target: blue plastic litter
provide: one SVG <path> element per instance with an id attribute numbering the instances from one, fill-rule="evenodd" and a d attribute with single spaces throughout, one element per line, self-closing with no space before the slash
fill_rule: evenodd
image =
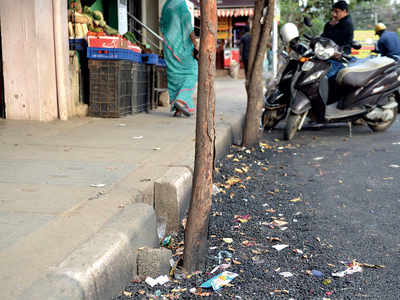
<path id="1" fill-rule="evenodd" d="M 311 271 L 314 276 L 319 277 L 323 277 L 323 273 L 321 271 L 315 270 L 313 270 Z"/>

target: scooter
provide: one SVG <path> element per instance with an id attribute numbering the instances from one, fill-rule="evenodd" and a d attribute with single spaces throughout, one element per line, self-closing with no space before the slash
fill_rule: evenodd
<path id="1" fill-rule="evenodd" d="M 314 38 L 310 37 L 309 49 L 300 57 L 294 74 L 290 81 L 289 102 L 285 101 L 280 102 L 285 107 L 286 125 L 284 131 L 284 140 L 291 140 L 295 135 L 302 128 L 307 117 L 320 123 L 331 123 L 348 122 L 351 136 L 351 125 L 354 120 L 363 119 L 373 131 L 383 131 L 389 128 L 395 120 L 397 115 L 397 103 L 394 95 L 400 87 L 400 68 L 391 58 L 381 57 L 368 60 L 362 63 L 347 67 L 339 71 L 335 81 L 330 83 L 326 75 L 330 68 L 331 64 L 329 60 L 336 60 L 348 64 L 352 58 L 344 53 L 333 41 L 320 37 Z M 296 48 L 296 44 L 290 46 Z"/>

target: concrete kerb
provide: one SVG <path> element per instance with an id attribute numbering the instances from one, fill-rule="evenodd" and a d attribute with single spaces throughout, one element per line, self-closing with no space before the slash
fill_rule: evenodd
<path id="1" fill-rule="evenodd" d="M 157 220 L 161 216 L 167 218 L 167 232 L 175 231 L 179 228 L 181 220 L 186 214 L 190 200 L 193 176 L 193 158 L 187 156 L 180 166 L 173 166 L 169 168 L 166 174 L 152 184 L 143 184 L 143 190 L 137 194 L 135 200 L 142 203 L 127 204 L 124 208 L 100 229 L 98 233 L 71 254 L 57 267 L 44 278 L 36 282 L 19 297 L 19 299 L 43 300 L 65 300 L 110 299 L 118 293 L 132 278 L 137 272 L 137 252 L 140 247 L 159 247 L 159 241 L 157 231 Z M 233 142 L 238 143 L 241 138 L 242 125 L 244 120 L 243 116 L 231 123 L 223 123 L 216 127 L 216 158 L 220 158 L 226 153 Z M 164 216 L 160 205 L 169 210 L 170 215 Z M 152 195 L 154 191 L 154 207 L 150 206 Z M 149 187 L 155 188 L 153 192 Z"/>
<path id="2" fill-rule="evenodd" d="M 164 176 L 155 181 L 154 186 L 154 201 L 155 209 L 159 222 L 165 222 L 166 229 L 164 236 L 173 232 L 177 232 L 182 220 L 185 216 L 189 207 L 192 187 L 193 175 L 193 171 L 190 166 L 194 167 L 192 158 L 187 160 L 180 166 L 172 166 Z M 241 118 L 230 123 L 225 122 L 216 127 L 216 140 L 215 145 L 216 159 L 221 158 L 229 149 L 232 143 L 240 143 L 244 119 L 244 114 Z"/>
<path id="3" fill-rule="evenodd" d="M 74 299 L 90 299 L 97 300 L 110 299 L 118 293 L 133 277 L 137 272 L 136 260 L 138 248 L 145 246 L 150 247 L 159 247 L 156 225 L 156 218 L 153 207 L 142 203 L 136 203 L 125 207 L 120 213 L 116 215 L 91 239 L 77 249 L 69 256 L 51 273 L 31 286 L 19 299 L 41 300 L 46 299 L 55 300 Z"/>

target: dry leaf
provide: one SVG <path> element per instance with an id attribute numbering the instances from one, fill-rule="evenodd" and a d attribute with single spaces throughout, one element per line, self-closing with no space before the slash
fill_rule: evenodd
<path id="1" fill-rule="evenodd" d="M 259 250 L 257 249 L 251 249 L 251 252 L 254 254 L 259 255 L 263 253 Z"/>
<path id="2" fill-rule="evenodd" d="M 243 174 L 243 170 L 238 168 L 235 168 L 234 171 L 240 174 Z"/>
<path id="3" fill-rule="evenodd" d="M 234 157 L 234 155 L 233 154 L 229 154 L 225 156 L 227 157 L 225 158 L 230 159 Z"/>
<path id="4" fill-rule="evenodd" d="M 273 224 L 275 226 L 280 227 L 288 224 L 288 222 L 281 220 L 274 220 L 270 223 Z"/>
<path id="5" fill-rule="evenodd" d="M 132 292 L 123 291 L 124 296 L 131 297 L 132 296 Z"/>
<path id="6" fill-rule="evenodd" d="M 298 198 L 291 199 L 290 202 L 294 203 L 302 201 L 301 197 L 296 197 Z"/>
<path id="7" fill-rule="evenodd" d="M 255 242 L 246 240 L 242 242 L 242 245 L 246 247 L 250 247 L 255 245 Z"/>
<path id="8" fill-rule="evenodd" d="M 274 242 L 281 242 L 281 239 L 278 237 L 271 237 L 268 239 L 271 243 Z"/>
<path id="9" fill-rule="evenodd" d="M 234 158 L 233 160 L 234 162 L 238 162 L 241 161 L 237 158 Z"/>

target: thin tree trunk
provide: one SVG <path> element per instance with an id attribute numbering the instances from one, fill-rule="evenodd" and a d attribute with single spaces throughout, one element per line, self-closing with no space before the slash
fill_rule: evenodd
<path id="1" fill-rule="evenodd" d="M 201 24 L 200 47 L 198 94 L 197 104 L 196 127 L 195 164 L 193 180 L 192 194 L 187 225 L 185 232 L 184 269 L 188 272 L 204 269 L 207 255 L 208 245 L 208 223 L 212 200 L 213 169 L 215 134 L 215 123 L 214 119 L 215 109 L 215 68 L 217 28 L 216 0 L 203 0 L 200 2 L 201 10 Z"/>
<path id="2" fill-rule="evenodd" d="M 260 23 L 262 15 L 258 14 L 255 14 L 252 33 L 258 33 L 258 36 L 252 36 L 249 54 L 249 72 L 247 76 L 247 81 L 246 88 L 248 101 L 247 104 L 245 123 L 243 131 L 242 145 L 247 146 L 252 145 L 258 142 L 260 130 L 259 131 L 263 97 L 262 74 L 262 70 L 264 58 L 271 29 L 274 15 L 274 10 L 275 0 L 267 0 L 268 10 L 263 20 L 263 24 Z M 265 4 L 264 0 L 257 0 L 256 7 L 262 11 Z M 259 7 L 262 3 L 262 8 Z M 257 16 L 260 19 L 256 19 Z"/>

